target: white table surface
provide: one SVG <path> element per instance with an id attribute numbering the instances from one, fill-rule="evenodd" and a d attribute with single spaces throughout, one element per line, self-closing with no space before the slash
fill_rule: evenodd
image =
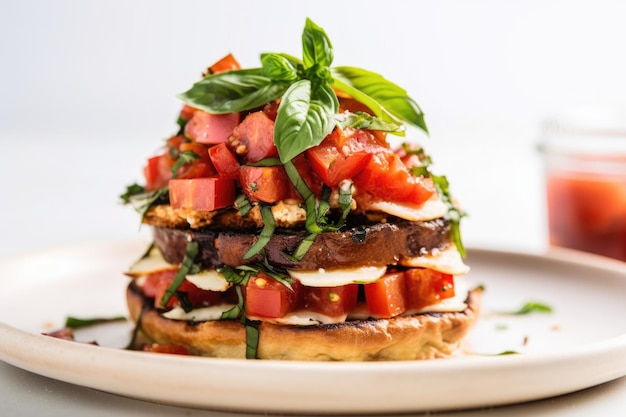
<path id="1" fill-rule="evenodd" d="M 72 133 L 43 138 L 35 135 L 1 135 L 5 150 L 0 156 L 0 173 L 3 189 L 0 223 L 0 257 L 9 258 L 15 255 L 62 245 L 136 235 L 138 226 L 136 215 L 131 209 L 118 205 L 117 197 L 126 184 L 138 180 L 145 157 L 154 150 L 164 135 L 155 136 L 153 131 L 142 135 L 100 135 L 96 140 Z M 456 194 L 471 214 L 464 223 L 466 245 L 539 252 L 545 249 L 541 168 L 535 149 L 526 142 L 510 140 L 507 145 L 498 145 L 495 134 L 481 136 L 484 146 L 476 146 L 475 142 L 446 149 L 447 140 L 455 135 L 453 131 L 443 133 L 431 146 L 431 153 L 451 181 Z M 48 416 L 100 416 L 151 415 L 225 416 L 233 414 L 158 405 L 108 394 L 42 377 L 0 362 L 0 415 L 5 417 L 33 415 Z M 484 410 L 465 411 L 441 415 L 468 416 L 607 416 L 626 415 L 626 378 L 620 379 L 603 385 L 560 397 L 530 403 Z M 518 132 L 525 135 L 532 132 Z"/>

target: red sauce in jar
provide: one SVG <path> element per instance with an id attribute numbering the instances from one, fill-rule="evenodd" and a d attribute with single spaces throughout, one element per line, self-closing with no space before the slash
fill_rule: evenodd
<path id="1" fill-rule="evenodd" d="M 548 219 L 550 244 L 585 251 L 626 261 L 626 174 L 590 173 L 549 170 L 547 177 L 547 189 Z"/>

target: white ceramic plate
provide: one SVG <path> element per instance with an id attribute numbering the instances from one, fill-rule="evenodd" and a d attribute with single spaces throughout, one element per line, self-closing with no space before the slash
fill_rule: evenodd
<path id="1" fill-rule="evenodd" d="M 119 349 L 128 339 L 131 324 L 95 328 L 79 336 L 87 340 L 96 339 L 102 346 L 68 342 L 39 334 L 62 326 L 65 316 L 98 317 L 125 314 L 124 291 L 127 280 L 121 273 L 145 248 L 145 242 L 123 241 L 70 247 L 0 261 L 0 318 L 0 359 L 27 370 L 63 381 L 144 400 L 194 407 L 263 413 L 390 413 L 461 409 L 500 405 L 545 398 L 586 388 L 626 375 L 626 268 L 622 263 L 584 254 L 562 251 L 545 256 L 472 249 L 467 261 L 473 268 L 468 277 L 473 284 L 483 284 L 486 289 L 482 318 L 468 338 L 463 356 L 437 361 L 381 363 L 316 363 L 227 360 L 142 353 Z M 538 301 L 552 306 L 554 313 L 510 317 L 499 312 L 515 310 L 528 301 Z M 493 356 L 504 351 L 517 351 L 516 355 Z"/>

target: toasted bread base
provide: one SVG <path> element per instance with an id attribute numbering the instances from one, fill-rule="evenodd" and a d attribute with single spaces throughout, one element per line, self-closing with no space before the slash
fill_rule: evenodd
<path id="1" fill-rule="evenodd" d="M 463 312 L 437 313 L 427 313 L 410 316 L 400 316 L 389 319 L 364 320 L 350 321 L 339 324 L 307 326 L 279 325 L 263 322 L 259 324 L 259 343 L 257 353 L 259 359 L 314 361 L 420 360 L 449 357 L 458 351 L 462 340 L 478 316 L 482 291 L 469 291 L 467 302 L 468 306 Z M 145 337 L 156 343 L 181 345 L 194 355 L 225 358 L 245 358 L 245 327 L 240 321 L 230 320 L 195 322 L 171 320 L 163 317 L 152 305 L 153 300 L 146 298 L 138 287 L 131 283 L 127 289 L 127 302 L 131 317 L 135 322 L 141 314 L 140 328 Z"/>

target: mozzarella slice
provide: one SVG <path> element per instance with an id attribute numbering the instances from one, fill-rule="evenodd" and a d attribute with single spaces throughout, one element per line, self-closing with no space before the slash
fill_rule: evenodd
<path id="1" fill-rule="evenodd" d="M 131 265 L 129 269 L 125 274 L 130 277 L 135 278 L 157 272 L 167 270 L 174 270 L 179 267 L 166 262 L 161 253 L 156 247 L 152 247 L 145 257 L 141 258 Z"/>
<path id="2" fill-rule="evenodd" d="M 205 290 L 221 292 L 226 291 L 230 287 L 230 283 L 228 283 L 224 276 L 215 270 L 211 269 L 212 270 L 203 270 L 197 274 L 191 275 L 187 275 L 186 279 L 199 288 Z"/>
<path id="3" fill-rule="evenodd" d="M 328 270 L 321 268 L 317 270 L 292 270 L 288 271 L 290 276 L 298 281 L 305 286 L 314 287 L 330 287 L 341 286 L 356 283 L 360 283 L 364 284 L 374 282 L 385 274 L 386 270 L 386 266 L 368 266 L 362 267 L 340 269 Z"/>
<path id="4" fill-rule="evenodd" d="M 174 320 L 203 321 L 210 321 L 219 320 L 223 313 L 234 307 L 234 305 L 228 304 L 196 308 L 188 312 L 179 306 L 172 309 L 162 314 L 163 317 Z"/>
<path id="5" fill-rule="evenodd" d="M 423 221 L 430 220 L 442 217 L 446 215 L 448 211 L 448 206 L 440 200 L 436 193 L 431 198 L 421 205 L 414 205 L 383 201 L 369 201 L 362 205 L 362 209 L 369 210 L 380 211 L 401 218 L 411 221 Z"/>
<path id="6" fill-rule="evenodd" d="M 409 267 L 420 267 L 432 269 L 444 273 L 456 275 L 462 275 L 468 273 L 470 269 L 467 265 L 465 265 L 459 252 L 455 245 L 452 245 L 443 250 L 434 249 L 431 253 L 416 257 L 403 257 L 399 260 L 401 265 Z"/>
<path id="7" fill-rule="evenodd" d="M 336 317 L 332 317 L 311 311 L 300 310 L 295 312 L 289 313 L 280 318 L 261 318 L 250 316 L 247 317 L 252 320 L 260 320 L 277 324 L 288 325 L 307 326 L 323 324 L 333 324 L 345 322 L 347 315 L 344 315 Z"/>

